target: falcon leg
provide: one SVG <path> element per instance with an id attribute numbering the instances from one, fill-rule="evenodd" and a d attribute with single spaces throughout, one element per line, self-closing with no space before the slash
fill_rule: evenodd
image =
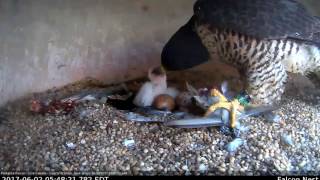
<path id="1" fill-rule="evenodd" d="M 247 89 L 250 96 L 253 104 L 262 105 L 273 104 L 280 100 L 285 88 L 286 78 L 287 80 L 287 74 L 280 60 L 270 59 L 270 56 L 267 56 L 259 62 L 249 68 L 247 72 Z"/>
<path id="2" fill-rule="evenodd" d="M 246 75 L 247 79 L 247 90 L 251 98 L 253 105 L 273 105 L 277 104 L 277 102 L 281 100 L 281 97 L 284 91 L 287 78 L 287 74 L 280 60 L 276 59 L 272 59 L 274 55 L 266 53 L 268 54 L 263 58 L 258 61 L 249 68 Z M 269 112 L 262 115 L 265 120 L 269 122 L 276 123 L 282 122 L 280 116 L 272 112 Z"/>

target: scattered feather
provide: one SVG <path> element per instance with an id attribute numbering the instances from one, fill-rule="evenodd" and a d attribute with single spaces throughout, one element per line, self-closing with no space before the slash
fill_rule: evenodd
<path id="1" fill-rule="evenodd" d="M 227 81 L 223 81 L 223 83 L 221 85 L 221 92 L 224 94 L 222 95 L 226 95 L 228 91 L 228 82 Z"/>
<path id="2" fill-rule="evenodd" d="M 200 164 L 199 166 L 199 170 L 201 173 L 205 173 L 208 169 L 208 167 L 204 164 Z"/>
<path id="3" fill-rule="evenodd" d="M 135 145 L 135 141 L 132 139 L 127 139 L 123 142 L 124 146 L 125 146 L 130 149 L 131 147 L 132 149 Z"/>
<path id="4" fill-rule="evenodd" d="M 267 113 L 266 112 L 263 116 L 268 122 L 273 123 L 281 123 L 281 117 L 277 114 L 275 114 L 271 112 Z"/>
<path id="5" fill-rule="evenodd" d="M 67 144 L 66 142 L 66 147 L 70 150 L 74 150 L 76 148 L 76 144 L 72 143 L 73 142 L 68 142 Z"/>
<path id="6" fill-rule="evenodd" d="M 193 95 L 191 96 L 199 96 L 199 92 L 191 85 L 187 82 L 186 81 L 186 86 L 189 93 Z"/>
<path id="7" fill-rule="evenodd" d="M 281 142 L 285 145 L 289 146 L 293 146 L 294 144 L 291 136 L 286 134 L 282 134 L 284 135 L 281 135 Z"/>
<path id="8" fill-rule="evenodd" d="M 241 139 L 241 138 L 237 138 L 235 139 L 229 143 L 228 143 L 227 147 L 227 151 L 230 153 L 235 152 L 240 146 L 244 144 L 244 140 Z"/>

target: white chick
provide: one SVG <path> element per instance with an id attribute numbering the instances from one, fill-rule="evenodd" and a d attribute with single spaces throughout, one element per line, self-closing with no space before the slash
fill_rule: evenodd
<path id="1" fill-rule="evenodd" d="M 156 67 L 158 68 L 149 69 L 148 73 L 148 77 L 150 81 L 143 84 L 136 96 L 133 102 L 136 106 L 143 107 L 151 106 L 153 102 L 155 97 L 161 94 L 165 94 L 168 88 L 167 87 L 167 78 L 165 72 L 162 67 Z"/>

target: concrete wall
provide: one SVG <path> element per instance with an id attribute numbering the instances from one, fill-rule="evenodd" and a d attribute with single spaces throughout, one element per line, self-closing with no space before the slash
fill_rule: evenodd
<path id="1" fill-rule="evenodd" d="M 146 68 L 160 63 L 160 53 L 164 44 L 174 31 L 188 19 L 192 9 L 193 0 L 0 0 L 0 105 L 10 99 L 16 98 L 30 92 L 42 91 L 55 86 L 61 86 L 88 76 L 110 83 L 131 79 L 145 74 Z"/>
<path id="2" fill-rule="evenodd" d="M 306 5 L 312 13 L 313 13 L 318 16 L 320 16 L 320 1 L 318 0 L 298 0 L 300 1 Z"/>
<path id="3" fill-rule="evenodd" d="M 57 87 L 88 77 L 93 77 L 108 83 L 112 83 L 131 79 L 145 74 L 147 68 L 160 63 L 160 53 L 164 44 L 168 39 L 190 16 L 192 12 L 192 6 L 195 0 L 0 0 L 0 105 L 11 99 L 17 98 L 27 93 L 42 91 L 53 87 Z M 309 3 L 319 3 L 319 0 L 305 0 Z"/>

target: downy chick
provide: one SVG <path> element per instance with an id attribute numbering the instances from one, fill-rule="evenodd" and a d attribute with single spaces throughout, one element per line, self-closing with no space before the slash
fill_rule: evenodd
<path id="1" fill-rule="evenodd" d="M 137 106 L 141 107 L 145 107 L 152 106 L 154 99 L 159 95 L 163 94 L 167 94 L 173 97 L 174 98 L 177 96 L 178 92 L 173 88 L 168 88 L 167 85 L 167 77 L 165 71 L 162 67 L 155 67 L 157 68 L 153 68 L 149 69 L 148 74 L 149 81 L 143 84 L 139 91 L 134 99 L 133 103 Z"/>

